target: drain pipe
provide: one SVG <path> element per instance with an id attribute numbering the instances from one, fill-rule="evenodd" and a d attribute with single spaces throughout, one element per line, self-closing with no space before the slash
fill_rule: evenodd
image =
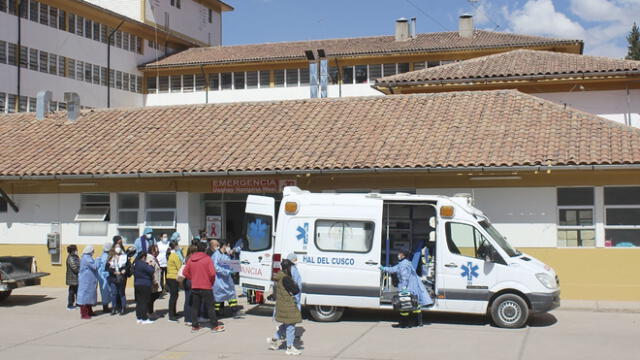
<path id="1" fill-rule="evenodd" d="M 15 112 L 19 112 L 20 107 L 21 89 L 21 61 L 22 57 L 21 36 L 21 16 L 23 7 L 26 2 L 25 0 L 18 0 L 18 5 L 16 10 L 17 12 L 17 33 L 18 31 L 17 45 L 17 95 Z"/>

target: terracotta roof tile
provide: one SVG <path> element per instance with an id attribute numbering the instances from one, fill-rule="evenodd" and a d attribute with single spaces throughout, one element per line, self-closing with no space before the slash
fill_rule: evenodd
<path id="1" fill-rule="evenodd" d="M 31 112 L 0 116 L 0 176 L 25 176 L 79 174 L 187 173 L 279 170 L 467 167 L 490 166 L 640 164 L 640 130 L 512 90 L 488 91 L 334 99 L 314 99 L 287 101 L 112 109 L 85 111 L 76 122 L 68 122 L 65 112 L 55 112 L 39 122 Z"/>
<path id="2" fill-rule="evenodd" d="M 566 40 L 525 35 L 486 31 L 476 31 L 474 38 L 463 38 L 456 32 L 425 33 L 419 34 L 413 39 L 405 41 L 395 41 L 395 36 L 381 36 L 354 38 L 316 40 L 274 43 L 197 48 L 192 48 L 169 56 L 163 59 L 149 63 L 144 66 L 148 68 L 185 66 L 205 64 L 219 64 L 245 62 L 289 60 L 306 59 L 304 50 L 324 49 L 327 56 L 358 56 L 447 51 L 477 49 L 559 45 L 574 44 L 583 45 L 581 40 Z"/>
<path id="3" fill-rule="evenodd" d="M 417 84 L 426 82 L 451 83 L 465 80 L 469 82 L 491 80 L 491 78 L 515 78 L 525 76 L 545 75 L 551 78 L 562 78 L 573 77 L 587 73 L 596 73 L 633 72 L 640 75 L 640 61 L 627 60 L 545 51 L 521 49 L 507 52 L 480 57 L 458 62 L 377 79 L 375 86 L 397 86 Z"/>

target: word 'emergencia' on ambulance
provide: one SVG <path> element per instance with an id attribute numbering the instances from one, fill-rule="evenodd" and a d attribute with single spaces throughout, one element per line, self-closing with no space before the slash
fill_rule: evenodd
<path id="1" fill-rule="evenodd" d="M 394 280 L 380 270 L 380 265 L 389 266 L 394 264 L 398 250 L 407 249 L 421 254 L 417 271 L 435 303 L 429 310 L 475 314 L 489 314 L 496 325 L 507 328 L 523 327 L 532 313 L 549 311 L 559 306 L 560 294 L 558 279 L 553 269 L 532 257 L 514 250 L 481 211 L 473 207 L 471 197 L 463 194 L 452 197 L 430 195 L 380 194 L 311 193 L 295 187 L 285 187 L 276 225 L 274 198 L 250 195 L 247 200 L 246 213 L 245 245 L 241 255 L 240 283 L 252 300 L 262 301 L 264 292 L 272 291 L 272 275 L 279 271 L 280 260 L 289 253 L 297 254 L 299 271 L 303 279 L 302 302 L 317 321 L 338 321 L 346 307 L 391 309 L 391 299 L 398 291 Z"/>

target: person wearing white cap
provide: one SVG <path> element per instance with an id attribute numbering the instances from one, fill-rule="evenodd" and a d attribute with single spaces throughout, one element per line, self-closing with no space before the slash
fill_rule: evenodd
<path id="1" fill-rule="evenodd" d="M 97 303 L 97 286 L 98 280 L 97 263 L 93 257 L 94 251 L 93 246 L 89 245 L 84 248 L 80 262 L 79 281 L 77 299 L 76 303 L 80 305 L 81 319 L 90 319 L 93 314 L 92 306 Z"/>
<path id="2" fill-rule="evenodd" d="M 301 301 L 302 283 L 302 279 L 297 267 L 297 263 L 298 259 L 296 253 L 290 253 L 286 258 L 294 264 L 291 268 L 291 272 L 292 278 L 300 290 L 300 292 L 294 296 L 298 309 L 301 310 Z"/>
<path id="3" fill-rule="evenodd" d="M 111 295 L 110 286 L 108 280 L 109 274 L 107 266 L 109 255 L 111 249 L 113 244 L 110 241 L 105 243 L 103 247 L 103 251 L 100 257 L 96 259 L 98 272 L 98 279 L 101 296 L 101 299 L 103 307 L 103 313 L 109 313 L 109 305 L 111 301 Z"/>

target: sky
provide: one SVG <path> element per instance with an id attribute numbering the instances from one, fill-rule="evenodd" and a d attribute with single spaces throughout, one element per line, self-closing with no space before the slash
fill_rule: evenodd
<path id="1" fill-rule="evenodd" d="M 640 24 L 640 0 L 324 0 L 320 1 L 300 0 L 225 0 L 236 10 L 223 14 L 223 45 L 230 45 L 319 39 L 390 35 L 394 34 L 394 21 L 399 18 L 417 17 L 417 32 L 421 33 L 457 30 L 458 15 L 465 13 L 473 14 L 478 29 L 561 38 L 580 39 L 585 41 L 585 54 L 623 58 L 627 52 L 626 36 L 629 32 L 634 21 Z"/>

